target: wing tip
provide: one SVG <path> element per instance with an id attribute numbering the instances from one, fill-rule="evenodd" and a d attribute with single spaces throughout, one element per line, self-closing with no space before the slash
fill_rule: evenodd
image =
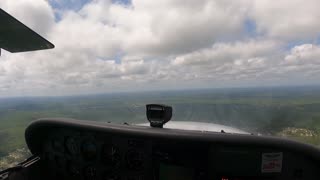
<path id="1" fill-rule="evenodd" d="M 0 18 L 1 18 L 8 21 L 6 22 L 11 22 L 6 24 L 10 27 L 9 28 L 9 30 L 1 31 L 1 26 L 0 29 L 0 42 L 2 41 L 1 45 L 0 43 L 0 48 L 12 53 L 24 52 L 42 50 L 51 49 L 55 48 L 55 45 L 21 22 L 14 17 L 9 14 L 1 8 L 0 9 Z M 20 32 L 23 37 L 28 37 L 30 41 L 26 42 L 25 42 L 18 40 L 13 36 L 8 37 L 8 33 L 10 36 L 10 33 L 15 34 Z M 11 23 L 16 25 L 17 26 L 10 26 Z M 34 44 L 31 44 L 32 41 L 38 43 Z M 2 31 L 5 34 L 1 34 Z"/>

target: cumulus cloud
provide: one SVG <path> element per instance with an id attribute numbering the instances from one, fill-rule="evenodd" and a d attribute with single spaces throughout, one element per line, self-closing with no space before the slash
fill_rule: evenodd
<path id="1" fill-rule="evenodd" d="M 209 0 L 200 1 L 184 0 L 166 0 L 162 1 L 132 0 L 130 4 L 114 3 L 108 0 L 94 0 L 73 8 L 65 8 L 61 1 L 55 0 L 46 1 L 42 0 L 0 0 L 0 7 L 7 11 L 54 43 L 57 47 L 53 50 L 14 54 L 4 53 L 0 60 L 0 95 L 53 95 L 157 89 L 162 88 L 170 88 L 175 89 L 182 88 L 285 84 L 297 84 L 308 81 L 313 82 L 320 68 L 318 61 L 320 54 L 319 46 L 314 44 L 297 44 L 288 49 L 288 44 L 298 41 L 307 42 L 311 41 L 318 36 L 317 28 L 319 29 L 317 5 L 318 1 L 309 1 L 304 3 L 296 0 L 288 2 L 281 0 L 278 4 L 263 0 L 259 1 L 239 0 L 241 1 Z M 246 23 L 249 19 L 255 26 L 249 28 Z M 257 31 L 253 35 L 246 31 Z M 292 77 L 300 81 L 291 81 Z"/>
<path id="2" fill-rule="evenodd" d="M 301 0 L 279 0 L 273 3 L 267 0 L 261 0 L 257 1 L 253 1 L 253 5 L 250 12 L 251 16 L 255 21 L 257 26 L 257 32 L 264 33 L 268 36 L 288 40 L 298 40 L 313 39 L 319 36 L 320 23 L 318 19 L 320 18 L 320 11 L 318 10 L 319 2 L 320 1 L 314 0 L 305 1 Z"/>
<path id="3" fill-rule="evenodd" d="M 280 53 L 278 49 L 281 45 L 280 42 L 267 40 L 248 40 L 246 41 L 241 41 L 229 43 L 215 43 L 212 47 L 193 52 L 176 57 L 171 61 L 172 65 L 181 71 L 181 74 L 188 74 L 188 78 L 196 79 L 201 78 L 210 80 L 233 80 L 242 79 L 246 80 L 251 79 L 255 79 L 277 63 L 274 59 L 276 54 Z"/>
<path id="4" fill-rule="evenodd" d="M 308 44 L 302 44 L 304 45 L 295 46 L 295 47 L 291 49 L 290 54 L 288 54 L 285 58 L 286 65 L 287 64 L 291 64 L 304 65 L 308 64 L 315 65 L 320 64 L 320 58 L 319 60 L 320 54 L 320 48 L 318 45 Z"/>
<path id="5" fill-rule="evenodd" d="M 289 74 L 292 76 L 298 76 L 301 80 L 301 78 L 305 78 L 311 81 L 316 82 L 317 82 L 320 77 L 320 47 L 319 45 L 307 44 L 304 44 L 293 47 L 290 52 L 290 53 L 287 54 L 284 59 L 281 63 L 281 67 L 283 68 L 285 73 Z"/>
<path id="6" fill-rule="evenodd" d="M 42 0 L 37 1 L 31 0 L 17 0 L 13 1 L 7 0 L 4 0 L 0 1 L 0 7 L 21 21 L 25 24 L 33 29 L 37 32 L 45 36 L 47 35 L 47 34 L 53 26 L 54 24 L 54 14 L 52 9 L 48 3 L 46 1 Z"/>
<path id="7" fill-rule="evenodd" d="M 203 49 L 180 56 L 176 57 L 172 64 L 177 65 L 206 65 L 209 63 L 212 65 L 221 65 L 239 60 L 240 59 L 248 59 L 254 57 L 265 56 L 277 51 L 281 44 L 275 41 L 265 40 L 249 40 L 247 41 L 240 41 L 229 43 L 216 43 L 209 48 Z"/>

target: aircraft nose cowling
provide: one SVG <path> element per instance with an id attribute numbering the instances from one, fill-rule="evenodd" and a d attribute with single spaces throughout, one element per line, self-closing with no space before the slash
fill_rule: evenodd
<path id="1" fill-rule="evenodd" d="M 226 126 L 218 124 L 201 122 L 185 121 L 171 121 L 166 124 L 165 124 L 163 128 L 173 129 L 186 130 L 204 131 L 213 132 L 223 132 L 227 133 L 246 134 L 251 134 L 247 132 L 239 129 L 228 126 Z M 149 126 L 149 123 L 144 123 L 140 124 L 136 124 L 138 125 L 145 126 Z"/>

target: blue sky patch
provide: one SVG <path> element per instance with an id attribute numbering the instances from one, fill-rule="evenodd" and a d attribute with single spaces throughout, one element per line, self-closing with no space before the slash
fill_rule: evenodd
<path id="1" fill-rule="evenodd" d="M 117 4 L 130 5 L 132 4 L 131 0 L 112 0 L 112 3 Z"/>
<path id="2" fill-rule="evenodd" d="M 290 50 L 296 46 L 302 45 L 305 44 L 315 44 L 313 43 L 319 44 L 319 42 L 304 40 L 295 40 L 297 41 L 292 41 L 288 42 L 286 46 L 285 45 L 285 50 Z"/>
<path id="3" fill-rule="evenodd" d="M 119 51 L 112 57 L 96 57 L 99 59 L 103 61 L 112 60 L 114 60 L 116 64 L 121 64 L 121 61 L 122 59 L 125 55 L 125 53 L 121 51 Z"/>
<path id="4" fill-rule="evenodd" d="M 62 17 L 61 16 L 61 12 L 67 10 L 78 11 L 85 5 L 93 1 L 91 0 L 49 0 L 49 4 L 53 7 L 56 21 L 60 21 Z M 113 4 L 119 4 L 127 6 L 131 5 L 131 0 L 111 0 Z"/>
<path id="5" fill-rule="evenodd" d="M 256 36 L 257 34 L 256 28 L 256 24 L 254 20 L 248 19 L 246 19 L 244 23 L 244 25 L 246 33 L 248 33 L 249 36 Z"/>
<path id="6" fill-rule="evenodd" d="M 83 6 L 92 1 L 90 0 L 49 0 L 49 4 L 53 7 L 54 11 L 55 19 L 56 21 L 60 21 L 62 17 L 61 16 L 61 12 L 67 10 L 71 10 L 76 11 L 80 10 Z"/>
<path id="7" fill-rule="evenodd" d="M 55 9 L 64 10 L 72 10 L 77 11 L 81 9 L 84 5 L 92 1 L 90 0 L 49 0 L 50 5 Z"/>

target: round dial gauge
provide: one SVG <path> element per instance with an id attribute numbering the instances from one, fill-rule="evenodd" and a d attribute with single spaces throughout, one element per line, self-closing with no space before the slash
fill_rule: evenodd
<path id="1" fill-rule="evenodd" d="M 90 141 L 85 141 L 82 145 L 82 153 L 85 159 L 90 160 L 94 159 L 96 157 L 97 153 L 97 145 L 94 143 Z"/>
<path id="2" fill-rule="evenodd" d="M 108 165 L 109 165 L 114 168 L 118 168 L 120 166 L 121 160 L 120 154 L 118 148 L 114 146 L 110 145 L 104 145 L 103 147 L 102 154 L 103 162 Z"/>
<path id="3" fill-rule="evenodd" d="M 143 164 L 143 155 L 139 150 L 131 149 L 133 150 L 129 150 L 126 155 L 127 163 L 128 168 L 134 170 L 140 170 L 142 168 Z"/>
<path id="4" fill-rule="evenodd" d="M 57 138 L 53 138 L 51 143 L 52 145 L 52 147 L 55 151 L 62 152 L 64 147 L 63 146 L 63 139 Z"/>
<path id="5" fill-rule="evenodd" d="M 72 155 L 78 154 L 79 152 L 79 147 L 77 141 L 72 137 L 67 137 L 65 143 L 66 148 L 67 152 L 71 154 Z"/>

